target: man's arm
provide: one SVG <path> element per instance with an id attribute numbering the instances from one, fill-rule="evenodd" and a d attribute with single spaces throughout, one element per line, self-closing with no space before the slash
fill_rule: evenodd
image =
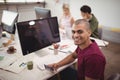
<path id="1" fill-rule="evenodd" d="M 74 22 L 74 18 L 72 16 L 70 23 L 71 23 L 71 27 L 72 27 Z"/>
<path id="2" fill-rule="evenodd" d="M 49 66 L 53 67 L 55 70 L 58 69 L 58 68 L 70 63 L 74 61 L 77 57 L 77 55 L 75 51 L 74 53 L 72 53 L 62 60 L 60 62 L 50 65 Z"/>
<path id="3" fill-rule="evenodd" d="M 58 66 L 60 67 L 64 65 L 68 64 L 74 61 L 77 57 L 77 55 L 75 51 L 74 53 L 72 53 L 65 58 L 56 64 L 60 65 Z"/>
<path id="4" fill-rule="evenodd" d="M 104 57 L 94 54 L 92 55 L 90 55 L 85 58 L 86 62 L 85 63 L 85 80 L 99 80 L 103 79 L 104 75 L 103 77 L 104 73 L 105 65 L 106 62 Z"/>

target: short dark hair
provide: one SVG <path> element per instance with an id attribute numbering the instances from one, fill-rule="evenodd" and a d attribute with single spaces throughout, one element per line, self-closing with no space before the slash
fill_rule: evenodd
<path id="1" fill-rule="evenodd" d="M 90 15 L 91 11 L 91 8 L 89 6 L 85 5 L 84 5 L 80 8 L 80 12 L 81 11 L 85 13 L 89 13 Z"/>

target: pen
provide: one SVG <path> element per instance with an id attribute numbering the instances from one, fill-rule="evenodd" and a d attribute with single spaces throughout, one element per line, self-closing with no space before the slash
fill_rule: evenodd
<path id="1" fill-rule="evenodd" d="M 10 63 L 9 66 L 10 66 L 14 63 Z"/>
<path id="2" fill-rule="evenodd" d="M 15 62 L 13 62 L 8 65 L 10 66 Z"/>

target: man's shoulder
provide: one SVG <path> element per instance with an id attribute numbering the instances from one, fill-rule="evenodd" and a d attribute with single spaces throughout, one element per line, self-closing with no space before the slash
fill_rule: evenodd
<path id="1" fill-rule="evenodd" d="M 98 21 L 95 15 L 93 14 L 92 15 L 92 19 L 91 17 L 90 21 L 93 21 L 98 23 Z"/>
<path id="2" fill-rule="evenodd" d="M 88 50 L 84 56 L 87 58 L 94 58 L 92 57 L 99 58 L 104 58 L 104 56 L 102 52 L 99 48 L 97 44 L 93 39 L 92 42 L 92 43 Z"/>
<path id="3" fill-rule="evenodd" d="M 102 54 L 101 50 L 100 49 L 95 40 L 90 40 L 92 41 L 92 45 L 91 43 L 90 46 L 87 48 L 86 53 L 87 54 L 91 55 L 96 54 Z"/>
<path id="4" fill-rule="evenodd" d="M 106 62 L 105 57 L 97 54 L 89 54 L 91 55 L 84 56 L 85 61 L 92 62 L 94 62 L 101 63 L 101 62 L 105 64 Z"/>

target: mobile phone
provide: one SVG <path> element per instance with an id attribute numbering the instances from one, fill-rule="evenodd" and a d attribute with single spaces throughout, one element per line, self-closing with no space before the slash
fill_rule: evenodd
<path id="1" fill-rule="evenodd" d="M 50 71 L 54 71 L 54 68 L 53 68 L 49 66 L 44 64 L 45 69 L 49 70 Z"/>

